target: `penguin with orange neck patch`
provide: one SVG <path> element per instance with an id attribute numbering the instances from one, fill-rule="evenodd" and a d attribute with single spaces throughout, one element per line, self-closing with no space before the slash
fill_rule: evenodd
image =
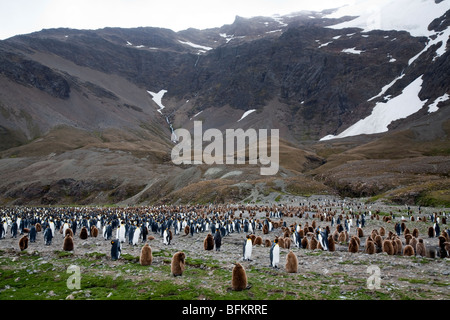
<path id="1" fill-rule="evenodd" d="M 274 243 L 271 248 L 270 251 L 270 259 L 271 267 L 276 268 L 278 268 L 278 265 L 280 261 L 280 248 L 278 244 L 278 239 L 277 237 L 274 241 Z"/>
<path id="2" fill-rule="evenodd" d="M 247 235 L 246 240 L 244 243 L 243 248 L 243 260 L 251 261 L 252 250 L 253 242 L 252 244 L 252 239 L 250 235 Z"/>
<path id="3" fill-rule="evenodd" d="M 120 258 L 121 252 L 121 245 L 119 239 L 114 239 L 116 240 L 112 240 L 111 243 L 112 247 L 111 248 L 111 257 L 113 261 L 117 260 Z"/>

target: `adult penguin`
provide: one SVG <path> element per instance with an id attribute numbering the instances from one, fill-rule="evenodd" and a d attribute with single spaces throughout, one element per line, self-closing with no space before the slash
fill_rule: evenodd
<path id="1" fill-rule="evenodd" d="M 0 239 L 4 239 L 6 235 L 6 231 L 4 227 L 4 224 L 2 223 L 0 223 Z"/>
<path id="2" fill-rule="evenodd" d="M 246 236 L 246 241 L 244 242 L 243 249 L 243 258 L 244 262 L 246 260 L 251 261 L 252 247 L 253 246 L 251 236 L 249 235 Z"/>
<path id="3" fill-rule="evenodd" d="M 106 240 L 110 240 L 112 237 L 112 231 L 113 229 L 111 223 L 108 223 L 108 225 L 106 225 L 105 232 L 104 236 Z"/>
<path id="4" fill-rule="evenodd" d="M 71 224 L 71 228 L 72 230 L 74 235 L 76 234 L 77 226 L 77 221 L 74 219 L 73 219 Z"/>
<path id="5" fill-rule="evenodd" d="M 246 233 L 250 232 L 249 231 L 249 223 L 247 219 L 244 221 L 244 226 L 243 231 Z"/>
<path id="6" fill-rule="evenodd" d="M 297 246 L 295 247 L 300 248 L 300 245 L 301 241 L 300 236 L 297 230 L 292 234 L 293 238 L 293 242 L 294 246 Z"/>
<path id="7" fill-rule="evenodd" d="M 29 235 L 30 239 L 30 243 L 34 243 L 36 241 L 36 237 L 37 233 L 35 225 L 32 225 L 30 229 Z"/>
<path id="8" fill-rule="evenodd" d="M 280 261 L 280 249 L 278 243 L 278 238 L 276 238 L 270 250 L 270 259 L 271 267 L 276 268 L 278 268 L 278 265 Z"/>
<path id="9" fill-rule="evenodd" d="M 131 245 L 133 245 L 133 240 L 136 227 L 135 225 L 131 225 L 128 230 L 128 243 Z"/>
<path id="10" fill-rule="evenodd" d="M 396 223 L 395 228 L 395 230 L 398 236 L 402 235 L 401 234 L 401 225 L 398 223 Z"/>
<path id="11" fill-rule="evenodd" d="M 119 242 L 124 243 L 126 240 L 126 227 L 124 223 L 122 221 L 119 227 L 118 227 L 116 236 Z"/>
<path id="12" fill-rule="evenodd" d="M 168 245 L 170 245 L 170 234 L 168 229 L 166 228 L 163 233 L 163 244 Z"/>
<path id="13" fill-rule="evenodd" d="M 240 224 L 239 220 L 236 220 L 235 224 L 234 225 L 236 231 L 238 231 L 236 232 L 240 234 L 242 229 L 241 226 L 241 222 Z"/>
<path id="14" fill-rule="evenodd" d="M 190 230 L 189 231 L 191 236 L 193 236 L 195 231 L 195 225 L 193 222 L 190 226 Z"/>
<path id="15" fill-rule="evenodd" d="M 440 228 L 438 223 L 436 220 L 436 224 L 435 222 L 433 229 L 434 227 L 435 235 L 437 238 L 440 234 Z"/>
<path id="16" fill-rule="evenodd" d="M 17 238 L 17 236 L 18 226 L 16 221 L 13 221 L 12 225 L 11 223 L 11 230 L 12 238 Z"/>
<path id="17" fill-rule="evenodd" d="M 216 233 L 216 225 L 213 221 L 213 223 L 211 223 L 211 228 L 210 226 L 211 230 L 211 233 L 214 234 Z"/>
<path id="18" fill-rule="evenodd" d="M 44 237 L 45 245 L 51 245 L 52 241 L 53 235 L 52 231 L 49 225 L 47 225 L 44 232 Z"/>
<path id="19" fill-rule="evenodd" d="M 147 239 L 148 233 L 148 229 L 146 225 L 144 224 L 142 224 L 141 229 L 141 234 L 142 242 L 145 242 Z"/>
<path id="20" fill-rule="evenodd" d="M 214 242 L 216 247 L 216 251 L 220 251 L 220 249 L 222 242 L 222 238 L 221 234 L 219 230 L 216 230 L 214 237 Z"/>
<path id="21" fill-rule="evenodd" d="M 140 227 L 136 227 L 134 232 L 133 235 L 132 245 L 134 246 L 138 244 L 139 242 L 140 237 L 141 239 L 141 229 Z"/>
<path id="22" fill-rule="evenodd" d="M 328 232 L 326 228 L 323 232 L 319 226 L 318 233 L 318 240 L 323 249 L 323 250 L 328 251 L 329 249 L 328 236 Z"/>
<path id="23" fill-rule="evenodd" d="M 119 239 L 114 239 L 116 240 L 112 240 L 111 243 L 112 247 L 111 248 L 111 257 L 113 261 L 117 260 L 120 258 L 121 252 L 121 245 Z"/>

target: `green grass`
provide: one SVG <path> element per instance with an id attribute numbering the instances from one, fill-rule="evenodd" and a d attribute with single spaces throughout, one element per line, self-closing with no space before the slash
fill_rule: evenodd
<path id="1" fill-rule="evenodd" d="M 195 300 L 199 299 L 216 300 L 372 300 L 430 299 L 432 294 L 419 288 L 423 284 L 429 284 L 432 280 L 432 285 L 442 287 L 449 286 L 441 279 L 432 279 L 428 280 L 403 278 L 397 279 L 413 285 L 418 285 L 413 291 L 403 290 L 382 281 L 380 290 L 371 290 L 366 287 L 366 277 L 357 278 L 343 271 L 326 274 L 319 270 L 315 272 L 301 270 L 297 273 L 285 273 L 283 266 L 278 269 L 261 266 L 246 266 L 246 273 L 251 289 L 234 292 L 231 288 L 231 265 L 225 265 L 213 258 L 186 258 L 186 269 L 182 277 L 172 277 L 170 269 L 170 258 L 176 251 L 166 249 L 155 252 L 156 262 L 150 266 L 141 266 L 136 256 L 124 254 L 118 261 L 112 261 L 104 254 L 96 252 L 76 256 L 60 251 L 54 251 L 52 258 L 42 257 L 38 254 L 23 252 L 10 255 L 0 251 L 0 300 L 16 300 L 65 299 L 69 296 L 76 300 L 92 299 L 97 300 Z M 69 289 L 66 282 L 72 274 L 67 272 L 67 268 L 72 265 L 80 267 L 81 275 L 81 289 Z M 306 256 L 328 255 L 321 251 L 305 252 Z M 345 271 L 345 264 L 354 264 L 349 259 L 341 263 Z"/>

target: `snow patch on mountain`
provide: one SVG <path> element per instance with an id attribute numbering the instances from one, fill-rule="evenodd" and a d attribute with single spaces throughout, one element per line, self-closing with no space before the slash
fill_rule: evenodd
<path id="1" fill-rule="evenodd" d="M 356 54 L 358 55 L 364 52 L 365 51 L 360 50 L 356 50 L 356 47 L 352 48 L 344 49 L 342 51 L 343 53 Z"/>
<path id="2" fill-rule="evenodd" d="M 289 25 L 285 23 L 284 24 L 283 18 L 279 16 L 275 16 L 277 15 L 273 16 L 272 15 L 272 19 L 279 23 L 280 26 L 285 27 Z"/>
<path id="3" fill-rule="evenodd" d="M 340 18 L 346 16 L 356 16 L 353 20 L 337 24 L 329 27 L 335 29 L 351 28 L 353 27 L 362 29 L 366 32 L 374 30 L 403 30 L 408 32 L 413 36 L 431 36 L 434 32 L 428 30 L 428 26 L 434 19 L 442 16 L 449 8 L 448 0 L 437 3 L 433 0 L 361 0 L 345 6 L 326 16 L 325 18 Z"/>
<path id="4" fill-rule="evenodd" d="M 404 77 L 404 74 L 402 74 L 402 75 L 393 80 L 392 82 L 382 88 L 380 93 L 377 95 L 373 97 L 368 100 L 369 102 L 384 95 L 387 90 L 393 86 L 396 82 Z"/>
<path id="5" fill-rule="evenodd" d="M 428 106 L 428 112 L 430 113 L 435 112 L 439 110 L 439 108 L 437 107 L 440 102 L 442 102 L 446 101 L 450 99 L 450 95 L 446 93 L 442 96 L 436 99 L 433 103 Z"/>
<path id="6" fill-rule="evenodd" d="M 210 47 L 209 47 L 196 44 L 188 41 L 185 41 L 177 40 L 181 43 L 192 47 L 198 49 L 200 49 L 208 51 L 214 49 Z"/>
<path id="7" fill-rule="evenodd" d="M 252 113 L 256 111 L 256 109 L 251 109 L 253 110 L 246 111 L 242 116 L 237 122 L 239 122 L 245 118 Z"/>
<path id="8" fill-rule="evenodd" d="M 441 43 L 440 47 L 436 50 L 436 54 L 434 58 L 433 57 L 433 62 L 437 58 L 443 55 L 446 51 L 447 45 L 446 45 L 449 39 L 450 35 L 450 28 L 447 28 L 447 29 L 441 32 L 439 32 L 435 34 L 436 38 L 434 39 L 433 40 L 430 36 L 428 42 L 424 49 L 415 56 L 410 59 L 408 63 L 410 65 L 420 56 L 425 52 L 432 46 Z"/>
<path id="9" fill-rule="evenodd" d="M 167 93 L 167 90 L 161 90 L 157 93 L 152 92 L 150 91 L 146 91 L 152 96 L 152 100 L 161 108 L 157 110 L 160 114 L 162 114 L 162 110 L 166 107 L 162 104 L 162 99 L 165 93 Z"/>
<path id="10" fill-rule="evenodd" d="M 318 48 L 321 48 L 327 46 L 332 43 L 334 42 L 332 41 L 325 43 L 320 45 Z"/>
<path id="11" fill-rule="evenodd" d="M 389 124 L 396 120 L 405 118 L 419 111 L 428 100 L 423 101 L 418 97 L 423 81 L 421 76 L 408 85 L 402 92 L 401 94 L 386 102 L 378 102 L 369 116 L 359 121 L 338 135 L 328 135 L 319 140 L 322 141 L 359 135 L 362 134 L 371 134 L 387 132 Z"/>

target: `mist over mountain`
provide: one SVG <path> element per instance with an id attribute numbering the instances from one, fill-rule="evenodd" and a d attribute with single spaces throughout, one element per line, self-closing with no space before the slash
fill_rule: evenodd
<path id="1" fill-rule="evenodd" d="M 358 6 L 314 12 L 298 12 L 283 16 L 243 18 L 238 16 L 232 24 L 204 30 L 190 29 L 177 32 L 167 29 L 149 27 L 132 29 L 110 28 L 95 30 L 49 29 L 0 41 L 0 201 L 4 204 L 91 204 L 200 203 L 234 201 L 256 201 L 284 195 L 330 194 L 343 196 L 383 198 L 399 203 L 450 204 L 449 172 L 450 96 L 449 60 L 450 12 L 449 1 L 418 1 L 385 1 L 377 11 L 362 11 Z M 276 176 L 262 177 L 258 165 L 173 165 L 170 156 L 174 143 L 171 138 L 172 130 L 178 128 L 193 129 L 194 121 L 202 121 L 203 129 L 280 129 L 280 170 Z M 403 14 L 396 14 L 403 3 Z"/>

